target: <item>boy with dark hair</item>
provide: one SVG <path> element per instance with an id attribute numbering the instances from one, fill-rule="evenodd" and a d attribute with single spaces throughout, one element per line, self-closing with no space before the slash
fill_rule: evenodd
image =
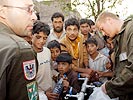
<path id="1" fill-rule="evenodd" d="M 80 86 L 78 80 L 78 74 L 71 69 L 72 65 L 72 56 L 68 53 L 61 53 L 61 55 L 60 53 L 56 59 L 57 64 L 58 66 L 58 70 L 60 74 L 59 73 L 59 77 L 62 77 L 64 75 L 66 76 L 64 77 L 63 78 L 63 93 L 61 95 L 62 100 L 64 100 L 65 95 L 70 93 L 71 92 L 73 94 L 75 94 L 79 92 L 80 90 Z M 72 100 L 74 100 L 73 98 Z"/>
<path id="2" fill-rule="evenodd" d="M 50 33 L 50 29 L 49 25 L 44 23 L 40 21 L 36 21 L 33 26 L 32 35 L 33 36 L 32 40 L 32 44 L 33 48 L 36 52 L 40 52 L 43 51 L 43 47 L 46 42 L 47 38 Z"/>
<path id="3" fill-rule="evenodd" d="M 103 84 L 106 80 L 107 82 L 107 77 L 111 77 L 112 76 L 112 72 L 107 69 L 108 68 L 111 66 L 109 58 L 105 56 L 99 52 L 97 51 L 98 47 L 98 44 L 96 40 L 94 39 L 96 38 L 89 38 L 86 42 L 85 40 L 85 45 L 88 53 L 89 59 L 89 67 L 96 72 L 97 72 L 97 73 L 99 77 L 99 82 L 100 80 Z M 92 78 L 94 78 L 93 76 Z"/>
<path id="4" fill-rule="evenodd" d="M 51 55 L 50 50 L 46 47 L 44 47 L 44 45 L 46 42 L 48 36 L 50 32 L 50 28 L 49 25 L 42 22 L 40 21 L 38 21 L 34 23 L 32 35 L 32 44 L 33 48 L 37 54 L 38 66 L 39 64 L 38 69 L 38 71 L 36 79 L 38 83 L 39 96 L 39 100 L 47 100 L 47 98 L 50 99 L 58 99 L 58 94 L 53 93 L 49 92 L 51 87 L 52 89 L 54 85 L 52 79 L 52 74 L 50 62 L 51 60 Z M 45 93 L 46 91 L 46 95 L 45 97 Z"/>
<path id="5" fill-rule="evenodd" d="M 90 29 L 89 20 L 87 19 L 80 19 L 80 23 L 79 21 L 80 25 L 80 30 L 82 35 L 83 33 L 84 37 L 84 40 L 86 40 L 91 37 L 91 34 L 89 33 Z"/>
<path id="6" fill-rule="evenodd" d="M 81 72 L 85 72 L 89 74 L 91 74 L 92 71 L 89 69 L 88 68 L 88 58 L 86 49 L 84 43 L 83 45 L 84 40 L 84 36 L 83 35 L 79 33 L 79 28 L 80 28 L 78 20 L 75 18 L 69 18 L 69 19 L 65 21 L 65 26 L 66 34 L 62 40 L 61 39 L 61 43 L 65 46 L 61 46 L 61 50 L 67 51 L 71 55 L 73 59 L 72 60 L 72 68 L 74 71 Z"/>
<path id="7" fill-rule="evenodd" d="M 49 42 L 47 46 L 50 50 L 51 52 L 51 65 L 53 69 L 57 70 L 57 66 L 56 59 L 59 54 L 60 54 L 61 50 L 60 43 L 58 41 L 54 40 L 53 40 Z"/>
<path id="8" fill-rule="evenodd" d="M 75 18 L 71 18 L 65 21 L 65 30 L 66 30 L 68 26 L 72 25 L 73 27 L 75 25 L 77 27 L 77 31 L 78 31 L 80 27 L 79 24 L 78 20 Z"/>

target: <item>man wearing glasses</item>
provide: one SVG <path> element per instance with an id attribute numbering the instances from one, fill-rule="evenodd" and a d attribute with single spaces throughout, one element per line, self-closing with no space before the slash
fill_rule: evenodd
<path id="1" fill-rule="evenodd" d="M 23 38 L 28 36 L 33 27 L 33 23 L 36 19 L 36 16 L 33 9 L 33 4 L 32 0 L 1 0 L 0 3 L 0 57 L 1 55 L 0 62 L 0 100 L 38 100 L 38 92 L 35 77 L 36 77 L 37 67 L 35 58 L 35 54 L 31 48 L 31 47 Z"/>

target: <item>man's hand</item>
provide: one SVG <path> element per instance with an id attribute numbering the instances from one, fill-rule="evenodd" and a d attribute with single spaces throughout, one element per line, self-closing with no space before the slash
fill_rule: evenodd
<path id="1" fill-rule="evenodd" d="M 59 99 L 59 95 L 55 93 L 52 93 L 52 89 L 50 88 L 46 91 L 46 95 L 48 99 L 49 100 L 58 100 Z"/>
<path id="2" fill-rule="evenodd" d="M 105 87 L 106 81 L 101 87 L 103 92 L 106 94 L 107 94 L 107 92 Z"/>

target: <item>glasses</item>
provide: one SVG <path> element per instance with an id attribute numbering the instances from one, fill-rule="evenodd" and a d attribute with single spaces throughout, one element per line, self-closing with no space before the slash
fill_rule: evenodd
<path id="1" fill-rule="evenodd" d="M 31 16 L 35 11 L 36 10 L 32 9 L 32 5 L 31 5 L 27 7 L 19 7 L 6 5 L 3 5 L 3 7 L 4 7 L 17 8 L 23 10 L 24 10 L 30 14 Z"/>

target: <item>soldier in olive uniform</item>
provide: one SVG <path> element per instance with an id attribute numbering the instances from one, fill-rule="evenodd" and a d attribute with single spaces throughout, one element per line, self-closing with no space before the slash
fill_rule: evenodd
<path id="1" fill-rule="evenodd" d="M 31 46 L 21 37 L 27 37 L 32 28 L 34 20 L 36 20 L 36 17 L 33 11 L 33 4 L 32 0 L 1 0 L 0 3 L 0 58 L 0 100 L 38 100 L 38 92 L 35 77 L 36 77 L 37 67 L 35 58 L 35 54 L 31 48 Z"/>
<path id="2" fill-rule="evenodd" d="M 119 97 L 119 100 L 133 100 L 133 22 L 132 20 L 128 20 L 124 21 L 120 20 L 116 15 L 106 11 L 102 13 L 101 13 L 97 19 L 96 24 L 100 31 L 105 35 L 111 37 L 109 38 L 114 38 L 114 44 L 115 58 L 114 76 L 111 80 L 106 82 L 106 83 L 102 85 L 102 89 L 104 93 L 105 93 L 110 96 L 108 97 L 114 98 Z"/>

